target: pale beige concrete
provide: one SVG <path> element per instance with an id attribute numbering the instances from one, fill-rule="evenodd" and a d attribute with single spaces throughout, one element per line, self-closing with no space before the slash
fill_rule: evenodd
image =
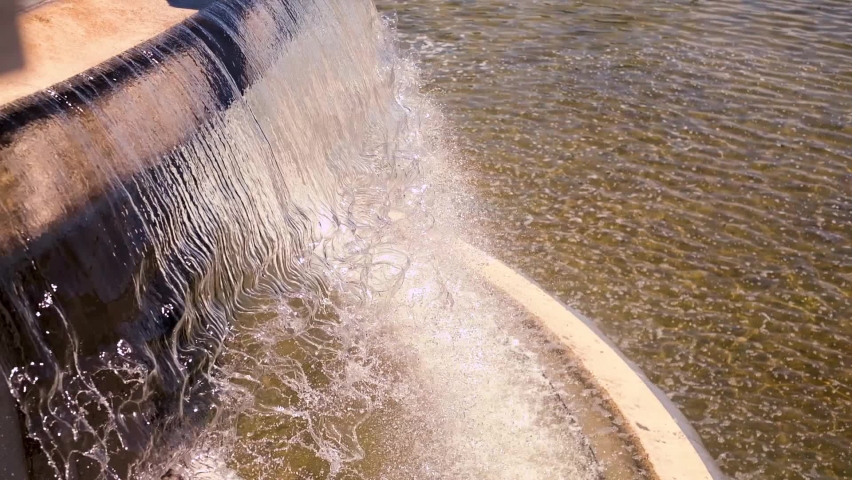
<path id="1" fill-rule="evenodd" d="M 170 7 L 166 0 L 56 0 L 24 12 L 18 18 L 25 65 L 23 69 L 0 75 L 0 105 L 4 104 L 48 87 L 99 64 L 155 36 L 193 14 L 195 10 Z"/>
<path id="2" fill-rule="evenodd" d="M 533 283 L 498 260 L 462 241 L 457 241 L 455 247 L 465 265 L 530 312 L 568 348 L 599 388 L 603 390 L 617 410 L 628 423 L 637 443 L 644 451 L 647 462 L 660 480 L 711 480 L 714 476 L 675 418 L 631 366 L 596 332 L 563 305 Z"/>

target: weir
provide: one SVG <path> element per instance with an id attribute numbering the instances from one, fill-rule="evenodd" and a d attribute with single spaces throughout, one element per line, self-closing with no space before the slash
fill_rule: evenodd
<path id="1" fill-rule="evenodd" d="M 708 478 L 716 474 L 711 461 L 700 460 L 700 442 L 689 443 L 681 417 L 665 427 L 680 456 L 659 456 L 625 420 L 636 414 L 619 407 L 568 351 L 553 357 L 553 338 L 535 327 L 535 309 L 495 293 L 493 278 L 483 280 L 468 247 L 459 245 L 452 233 L 471 226 L 469 187 L 446 139 L 439 111 L 420 92 L 415 66 L 395 50 L 392 30 L 369 1 L 222 0 L 177 23 L 187 13 L 161 13 L 165 29 L 150 39 L 55 85 L 31 83 L 0 110 L 0 277 L 0 366 L 12 396 L 0 396 L 8 478 L 174 478 L 179 475 L 256 478 L 617 478 L 648 475 L 664 478 Z M 655 465 L 658 458 L 688 466 Z M 559 373 L 561 360 L 576 366 Z"/>

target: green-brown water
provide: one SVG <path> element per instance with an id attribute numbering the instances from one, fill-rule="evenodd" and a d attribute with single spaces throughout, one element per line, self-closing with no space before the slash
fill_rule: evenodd
<path id="1" fill-rule="evenodd" d="M 484 228 L 494 235 L 493 251 L 596 321 L 685 412 L 724 471 L 736 478 L 839 478 L 852 476 L 852 184 L 852 4 L 844 0 L 599 1 L 382 0 L 379 8 L 397 12 L 401 39 L 417 53 L 428 86 L 453 120 L 461 149 L 477 172 Z"/>

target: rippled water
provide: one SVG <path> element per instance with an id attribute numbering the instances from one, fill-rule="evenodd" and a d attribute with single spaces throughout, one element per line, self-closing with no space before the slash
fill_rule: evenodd
<path id="1" fill-rule="evenodd" d="M 630 1 L 382 0 L 379 7 L 396 13 L 405 44 L 417 52 L 429 86 L 452 119 L 462 150 L 477 171 L 485 227 L 494 237 L 491 250 L 591 317 L 680 405 L 724 470 L 736 478 L 836 478 L 852 476 L 852 153 L 852 3 L 838 0 L 710 1 Z"/>
<path id="2" fill-rule="evenodd" d="M 369 1 L 220 1 L 165 34 L 71 80 L 0 109 L 0 218 L 6 225 L 0 232 L 0 367 L 21 414 L 31 478 L 88 479 L 233 478 L 282 480 L 311 478 L 466 479 L 586 479 L 643 477 L 641 462 L 595 391 L 572 376 L 560 349 L 516 305 L 500 297 L 454 255 L 458 230 L 475 231 L 468 216 L 476 199 L 447 134 L 443 115 L 422 91 L 418 68 L 397 49 L 396 36 Z"/>

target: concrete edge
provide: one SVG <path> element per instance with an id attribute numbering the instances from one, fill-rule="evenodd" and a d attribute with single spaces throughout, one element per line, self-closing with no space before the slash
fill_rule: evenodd
<path id="1" fill-rule="evenodd" d="M 17 0 L 17 9 L 19 13 L 25 12 L 42 6 L 55 0 Z"/>
<path id="2" fill-rule="evenodd" d="M 249 54 L 254 47 L 273 56 L 279 52 L 270 41 L 259 45 L 239 43 L 240 36 L 251 28 L 255 13 L 272 4 L 284 10 L 288 17 L 276 16 L 252 38 L 280 40 L 282 47 L 303 33 L 306 23 L 287 2 L 264 0 L 219 0 L 215 5 L 164 27 L 135 45 L 117 47 L 115 55 L 59 81 L 0 106 L 0 192 L 4 197 L 0 215 L 0 268 L 6 281 L 0 287 L 0 330 L 8 334 L 0 335 L 0 374 L 7 378 L 0 385 L 0 447 L 7 461 L 0 463 L 0 479 L 53 478 L 53 471 L 38 442 L 49 434 L 30 428 L 28 405 L 39 405 L 44 400 L 35 389 L 23 390 L 28 396 L 12 395 L 11 367 L 30 364 L 49 377 L 54 366 L 63 367 L 62 359 L 54 361 L 52 348 L 28 319 L 36 309 L 30 300 L 41 295 L 48 277 L 60 284 L 70 277 L 77 293 L 92 299 L 87 314 L 68 306 L 61 318 L 65 325 L 97 319 L 104 311 L 117 312 L 115 324 L 150 320 L 149 305 L 175 304 L 163 277 L 145 263 L 155 239 L 143 232 L 140 212 L 132 208 L 142 194 L 134 176 L 141 174 L 163 179 L 182 162 L 174 147 L 185 143 L 217 115 L 243 99 L 244 92 L 263 78 L 271 58 Z M 104 118 L 135 114 L 136 119 L 114 137 L 107 135 L 106 124 L 91 121 L 96 111 Z M 107 295 L 102 282 L 83 280 L 72 272 L 77 268 L 94 273 L 111 268 Z M 189 71 L 209 81 L 189 88 L 173 80 L 177 71 Z M 71 253 L 87 260 L 67 266 L 55 253 Z M 119 142 L 132 134 L 142 138 L 157 138 L 157 142 Z M 138 458 L 130 452 L 116 461 L 123 468 Z M 141 432 L 139 442 L 148 441 L 146 428 L 135 425 L 126 428 Z M 101 158 L 107 169 L 85 160 L 87 155 Z M 104 264 L 103 248 L 114 249 L 110 262 Z M 135 288 L 150 292 L 144 300 Z M 162 402 L 178 403 L 164 394 Z M 170 317 L 179 316 L 180 308 L 170 312 Z M 48 204 L 56 209 L 39 208 Z"/>
<path id="3" fill-rule="evenodd" d="M 53 168 L 36 176 L 28 162 L 30 157 L 70 161 L 84 157 L 78 152 L 86 142 L 96 146 L 117 177 L 125 181 L 143 170 L 157 167 L 163 157 L 191 136 L 217 112 L 226 110 L 265 74 L 271 58 L 250 55 L 242 49 L 261 48 L 238 44 L 236 37 L 249 27 L 243 24 L 245 18 L 268 3 L 264 0 L 220 0 L 179 22 L 166 25 L 152 37 L 70 77 L 0 106 L 0 169 L 14 174 L 0 175 L 0 189 L 6 202 L 0 216 L 0 265 L 7 258 L 18 258 L 26 254 L 31 241 L 62 224 L 62 218 L 82 212 L 87 201 L 106 193 L 110 183 L 90 164 L 73 163 L 79 170 L 77 176 L 88 181 L 64 178 L 62 169 Z M 91 113 L 96 106 L 102 117 L 133 115 L 126 123 L 139 129 L 133 134 L 140 138 L 157 138 L 155 143 L 122 144 L 119 152 L 100 128 L 91 128 Z M 303 33 L 304 21 L 287 1 L 274 2 L 288 14 L 262 34 L 287 43 Z M 193 88 L 193 95 L 187 95 L 182 83 L 171 80 L 179 69 L 195 69 L 210 81 Z M 57 194 L 66 195 L 68 208 L 53 212 L 49 207 Z M 146 108 L 126 108 L 142 94 L 151 100 Z M 74 133 L 75 128 L 93 136 L 84 142 Z M 154 89 L 162 94 L 156 98 L 149 93 Z"/>
<path id="4" fill-rule="evenodd" d="M 634 439 L 645 455 L 647 463 L 660 480 L 677 480 L 726 479 L 702 444 L 697 434 L 677 407 L 629 360 L 616 347 L 590 320 L 576 313 L 547 293 L 532 281 L 495 258 L 463 241 L 457 239 L 452 246 L 465 266 L 514 300 L 535 317 L 565 345 L 623 418 Z"/>

